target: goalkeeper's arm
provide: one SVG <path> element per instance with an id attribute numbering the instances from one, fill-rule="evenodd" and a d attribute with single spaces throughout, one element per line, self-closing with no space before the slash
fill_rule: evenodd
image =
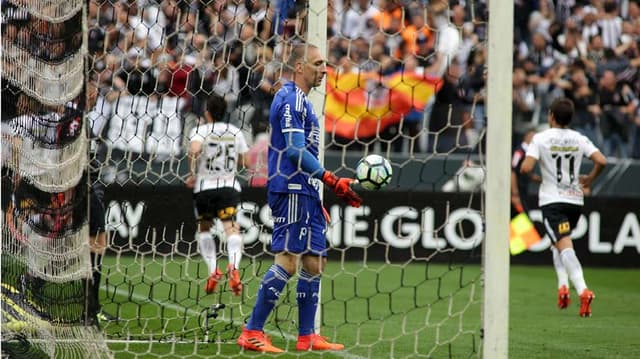
<path id="1" fill-rule="evenodd" d="M 320 179 L 335 192 L 337 196 L 341 198 L 348 204 L 354 207 L 359 207 L 363 200 L 349 187 L 353 180 L 348 178 L 340 178 L 330 171 L 324 169 L 316 157 L 311 154 L 306 148 L 305 143 L 304 133 L 291 131 L 288 136 L 284 136 L 287 143 L 287 156 L 292 162 L 297 164 L 302 170 L 310 174 L 312 177 Z"/>

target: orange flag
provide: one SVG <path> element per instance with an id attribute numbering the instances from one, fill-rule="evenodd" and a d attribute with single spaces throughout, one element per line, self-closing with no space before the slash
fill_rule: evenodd
<path id="1" fill-rule="evenodd" d="M 414 110 L 423 111 L 427 102 L 441 86 L 440 79 L 411 72 L 398 72 L 384 77 L 376 73 L 366 72 L 340 74 L 332 69 L 328 69 L 327 78 L 327 92 L 325 107 L 325 127 L 326 131 L 348 139 L 374 137 L 389 126 L 400 122 L 403 116 Z"/>
<path id="2" fill-rule="evenodd" d="M 528 249 L 542 239 L 526 213 L 522 212 L 513 218 L 510 223 L 510 240 L 509 245 L 511 254 L 516 255 Z"/>

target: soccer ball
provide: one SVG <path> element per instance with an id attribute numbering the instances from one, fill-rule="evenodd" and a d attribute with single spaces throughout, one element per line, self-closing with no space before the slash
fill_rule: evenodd
<path id="1" fill-rule="evenodd" d="M 356 170 L 356 179 L 364 189 L 371 190 L 378 190 L 390 183 L 392 176 L 392 168 L 388 160 L 379 155 L 372 154 L 361 159 L 358 164 Z"/>

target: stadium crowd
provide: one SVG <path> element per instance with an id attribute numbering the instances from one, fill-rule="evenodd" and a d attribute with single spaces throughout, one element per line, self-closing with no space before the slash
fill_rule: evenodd
<path id="1" fill-rule="evenodd" d="M 89 10 L 89 44 L 103 96 L 124 91 L 151 97 L 178 97 L 184 99 L 183 118 L 186 126 L 193 126 L 202 115 L 205 101 L 211 92 L 223 95 L 228 102 L 232 121 L 252 130 L 250 140 L 266 130 L 269 106 L 273 93 L 279 86 L 283 38 L 294 38 L 305 25 L 305 10 L 300 1 L 293 4 L 283 0 L 210 0 L 91 0 Z M 640 0 L 516 0 L 513 84 L 513 115 L 514 147 L 527 130 L 544 128 L 549 104 L 558 96 L 567 96 L 576 102 L 575 128 L 586 135 L 609 156 L 640 158 L 640 108 L 637 95 L 640 91 Z M 415 136 L 427 125 L 430 133 L 438 133 L 438 144 L 428 143 L 434 139 L 428 136 L 417 142 L 420 151 L 448 152 L 457 148 L 473 148 L 486 125 L 484 106 L 487 17 L 487 1 L 329 0 L 328 23 L 329 65 L 337 71 L 373 71 L 384 75 L 398 71 L 437 72 L 437 30 L 444 18 L 459 30 L 461 38 L 459 51 L 443 76 L 442 87 L 422 113 L 407 114 L 404 126 L 390 126 L 379 136 L 394 143 L 393 149 L 402 150 L 402 137 Z M 334 142 L 353 142 L 333 137 Z"/>

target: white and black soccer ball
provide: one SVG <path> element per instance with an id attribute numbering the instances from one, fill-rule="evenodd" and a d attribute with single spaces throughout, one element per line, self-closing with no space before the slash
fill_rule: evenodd
<path id="1" fill-rule="evenodd" d="M 363 188 L 369 190 L 378 190 L 383 188 L 390 183 L 392 176 L 392 167 L 388 160 L 380 155 L 372 154 L 361 159 L 358 163 L 356 169 L 356 179 Z"/>

